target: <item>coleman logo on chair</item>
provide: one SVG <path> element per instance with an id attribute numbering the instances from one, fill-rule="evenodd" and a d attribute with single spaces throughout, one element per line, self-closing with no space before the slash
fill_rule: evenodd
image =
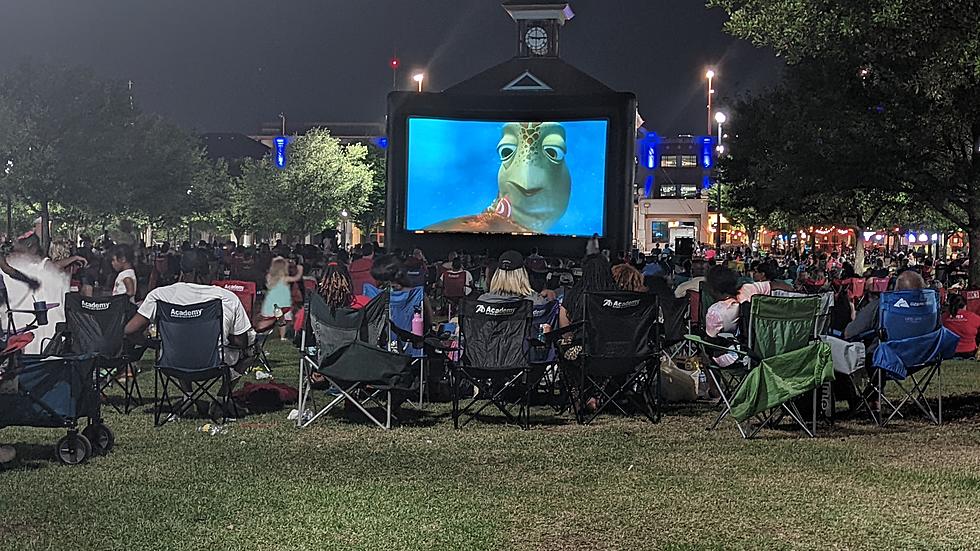
<path id="1" fill-rule="evenodd" d="M 101 311 L 108 310 L 110 306 L 110 303 L 108 303 L 85 301 L 81 301 L 81 305 L 84 309 L 97 311 Z"/>
<path id="2" fill-rule="evenodd" d="M 901 308 L 922 307 L 927 303 L 923 301 L 919 302 L 914 302 L 910 303 L 903 298 L 902 298 L 894 303 L 894 308 Z"/>
<path id="3" fill-rule="evenodd" d="M 203 310 L 199 309 L 195 310 L 181 310 L 171 309 L 171 316 L 177 318 L 194 318 L 198 317 L 202 314 Z"/>
<path id="4" fill-rule="evenodd" d="M 610 299 L 604 299 L 602 306 L 607 308 L 620 309 L 632 308 L 637 306 L 641 303 L 639 299 L 627 301 L 621 301 Z"/>
<path id="5" fill-rule="evenodd" d="M 508 316 L 512 315 L 516 312 L 516 308 L 508 308 L 489 306 L 481 304 L 476 305 L 476 312 L 490 316 Z"/>

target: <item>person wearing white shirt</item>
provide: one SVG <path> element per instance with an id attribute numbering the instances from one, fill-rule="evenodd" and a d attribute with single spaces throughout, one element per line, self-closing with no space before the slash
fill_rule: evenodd
<path id="1" fill-rule="evenodd" d="M 221 299 L 223 313 L 222 334 L 225 362 L 240 374 L 247 367 L 239 350 L 254 341 L 255 335 L 247 314 L 239 298 L 233 293 L 225 289 L 206 283 L 208 268 L 207 258 L 199 251 L 191 250 L 183 253 L 180 263 L 181 271 L 180 280 L 174 284 L 153 289 L 140 306 L 135 316 L 126 325 L 126 335 L 138 333 L 144 330 L 151 320 L 155 319 L 157 303 L 164 302 L 179 305 L 188 305 L 200 303 L 215 299 Z"/>
<path id="2" fill-rule="evenodd" d="M 132 247 L 128 245 L 118 245 L 113 248 L 111 255 L 111 263 L 113 270 L 117 272 L 112 291 L 113 296 L 118 295 L 129 295 L 131 303 L 135 304 L 135 298 L 137 287 L 137 280 L 135 271 L 133 267 L 134 261 L 134 253 Z"/>

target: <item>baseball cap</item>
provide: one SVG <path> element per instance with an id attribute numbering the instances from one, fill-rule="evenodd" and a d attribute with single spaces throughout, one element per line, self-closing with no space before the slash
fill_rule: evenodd
<path id="1" fill-rule="evenodd" d="M 516 270 L 524 267 L 524 258 L 518 251 L 512 250 L 508 250 L 501 254 L 499 258 L 499 264 L 498 269 L 509 271 Z"/>

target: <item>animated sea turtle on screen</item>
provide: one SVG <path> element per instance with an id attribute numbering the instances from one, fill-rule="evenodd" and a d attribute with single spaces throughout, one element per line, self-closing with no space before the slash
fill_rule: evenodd
<path id="1" fill-rule="evenodd" d="M 546 233 L 564 214 L 568 206 L 571 188 L 571 178 L 565 159 L 567 150 L 565 130 L 558 122 L 508 123 L 503 126 L 501 138 L 496 147 L 501 162 L 498 174 L 498 196 L 484 213 L 461 217 L 437 223 L 425 228 L 434 231 L 498 232 L 521 232 Z"/>

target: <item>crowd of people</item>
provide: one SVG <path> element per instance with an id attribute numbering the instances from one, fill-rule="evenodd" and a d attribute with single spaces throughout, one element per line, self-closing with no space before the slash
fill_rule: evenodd
<path id="1" fill-rule="evenodd" d="M 87 296 L 128 295 L 133 311 L 125 333 L 138 336 L 153 321 L 157 302 L 187 305 L 219 298 L 223 304 L 225 361 L 234 367 L 241 363 L 240 350 L 255 338 L 251 317 L 283 317 L 294 322 L 281 325 L 278 336 L 284 340 L 299 334 L 304 291 L 315 288 L 329 306 L 362 308 L 379 289 L 398 291 L 418 290 L 422 296 L 420 312 L 427 328 L 450 315 L 452 298 L 470 297 L 489 302 L 526 299 L 537 304 L 559 301 L 559 326 L 571 325 L 581 317 L 583 294 L 595 291 L 620 290 L 657 294 L 666 301 L 703 288 L 713 296 L 714 304 L 708 309 L 703 330 L 709 339 L 738 329 L 739 305 L 754 296 L 780 290 L 836 294 L 830 322 L 830 333 L 847 338 L 867 332 L 877 324 L 877 295 L 882 290 L 869 283 L 876 278 L 890 278 L 892 289 L 962 286 L 956 275 L 964 268 L 962 258 L 939 264 L 926 255 L 868 253 L 866 271 L 856 274 L 851 251 L 812 252 L 770 255 L 748 249 L 734 249 L 715 255 L 682 258 L 666 247 L 646 254 L 599 250 L 597 239 L 582 258 L 545 257 L 533 249 L 524 254 L 513 249 L 495 257 L 458 250 L 437 261 L 430 261 L 422 250 L 388 250 L 374 242 L 342 248 L 334 238 L 315 244 L 264 243 L 247 247 L 231 241 L 144 245 L 133 237 L 121 243 L 107 237 L 96 244 L 84 235 L 77 243 L 55 238 L 45 254 L 37 235 L 30 233 L 16 240 L 0 264 L 6 279 L 10 305 L 43 296 L 54 298 L 72 290 Z M 980 317 L 967 309 L 962 297 L 952 292 L 945 307 L 944 324 L 962 338 L 957 353 L 963 357 L 976 357 Z M 249 316 L 236 294 L 211 284 L 218 279 L 254 282 L 262 302 L 255 316 Z M 848 296 L 849 280 L 868 278 L 867 291 L 858 302 Z M 723 366 L 735 359 L 722 354 L 714 359 Z M 575 358 L 575 344 L 569 342 L 564 356 Z M 53 311 L 50 317 L 56 321 L 65 317 Z"/>

